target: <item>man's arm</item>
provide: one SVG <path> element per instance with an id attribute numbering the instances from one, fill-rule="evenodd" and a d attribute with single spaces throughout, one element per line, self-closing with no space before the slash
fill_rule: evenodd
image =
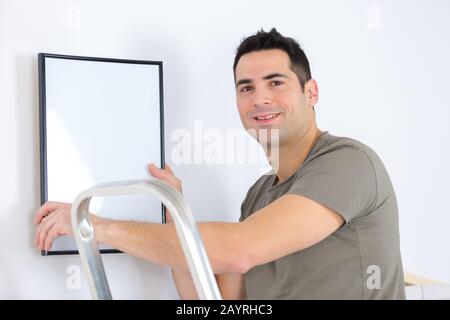
<path id="1" fill-rule="evenodd" d="M 235 277 L 233 282 L 226 282 L 226 277 L 218 278 L 222 292 L 228 292 L 227 283 L 235 283 L 229 286 L 232 297 L 242 296 L 242 275 L 251 268 L 307 248 L 323 240 L 340 227 L 344 221 L 341 215 L 307 198 L 293 194 L 283 196 L 239 223 L 198 223 L 199 228 L 214 274 L 239 274 L 241 277 Z M 175 271 L 187 271 L 187 266 L 173 223 L 161 224 L 116 221 L 97 217 L 93 217 L 95 236 L 100 243 L 108 244 L 129 254 L 155 263 L 171 267 Z M 35 221 L 39 226 L 36 232 L 36 247 L 49 250 L 54 239 L 61 235 L 71 234 L 70 217 L 70 204 L 61 204 L 48 202 L 38 210 Z"/>
<path id="2" fill-rule="evenodd" d="M 71 204 L 67 203 L 51 202 L 47 202 L 36 212 L 35 223 L 39 225 L 36 231 L 35 245 L 40 249 L 50 250 L 54 238 L 60 235 L 71 235 L 72 231 L 70 223 L 70 214 Z M 228 299 L 241 299 L 246 297 L 240 287 L 243 283 L 242 276 L 238 275 L 233 276 L 229 275 L 216 275 L 217 282 L 222 293 L 223 298 Z M 173 278 L 180 296 L 183 299 L 197 299 L 197 294 L 189 271 L 172 269 Z M 181 181 L 173 173 L 170 167 L 166 163 L 166 170 L 162 170 L 151 164 L 148 168 L 151 175 L 172 185 L 181 192 Z M 90 217 L 95 225 L 98 219 L 94 214 Z M 167 221 L 171 223 L 171 217 L 169 212 L 167 212 Z"/>
<path id="3" fill-rule="evenodd" d="M 243 275 L 241 274 L 223 274 L 219 275 L 215 275 L 216 280 L 223 299 L 226 300 L 241 300 L 246 299 L 245 285 Z M 189 271 L 179 270 L 173 270 L 172 268 L 172 273 L 180 298 L 184 300 L 194 300 L 198 299 L 197 291 L 196 290 L 191 275 Z"/>
<path id="4" fill-rule="evenodd" d="M 188 270 L 176 270 L 172 269 L 172 276 L 181 300 L 195 300 L 199 299 L 197 292 L 190 273 Z"/>
<path id="5" fill-rule="evenodd" d="M 241 300 L 246 299 L 245 284 L 243 275 L 239 274 L 216 274 L 215 277 L 218 287 L 221 293 L 222 298 L 226 300 Z M 199 299 L 191 274 L 189 270 L 171 269 L 172 276 L 179 295 L 182 300 L 195 300 Z M 167 221 L 172 222 L 171 214 L 167 211 Z"/>
<path id="6" fill-rule="evenodd" d="M 222 295 L 223 300 L 242 300 L 247 298 L 246 294 L 246 290 L 244 278 L 244 274 L 224 274 L 220 275 L 216 275 L 216 279 Z"/>
<path id="7" fill-rule="evenodd" d="M 293 194 L 283 196 L 239 223 L 230 223 L 208 222 L 198 224 L 201 234 L 214 274 L 243 274 L 251 268 L 277 259 L 312 246 L 329 236 L 345 222 L 342 216 L 331 210 L 307 198 Z M 187 265 L 173 223 L 163 224 L 118 221 L 95 217 L 93 221 L 96 239 L 101 243 L 109 245 L 129 254 L 157 264 L 168 266 L 174 269 L 187 270 Z M 47 203 L 39 209 L 35 221 L 39 226 L 36 232 L 36 246 L 42 250 L 49 250 L 54 239 L 61 235 L 71 234 L 70 217 L 70 204 Z"/>
<path id="8" fill-rule="evenodd" d="M 331 210 L 307 198 L 297 195 L 289 194 L 283 196 L 239 223 L 230 223 L 208 222 L 198 224 L 201 235 L 214 273 L 219 274 L 243 274 L 251 268 L 274 260 L 309 247 L 323 240 L 340 227 L 344 222 L 342 216 Z M 137 257 L 176 269 L 187 270 L 187 265 L 173 224 L 162 225 L 150 223 L 125 222 L 98 218 L 94 226 L 98 241 Z"/>
<path id="9" fill-rule="evenodd" d="M 162 224 L 138 222 L 120 221 L 101 218 L 93 220 L 96 239 L 101 244 L 105 244 L 136 257 L 161 265 L 170 267 L 177 270 L 188 270 L 187 264 L 173 223 Z M 243 268 L 238 258 L 242 256 L 242 250 L 238 249 L 239 236 L 242 232 L 240 223 L 233 223 L 206 222 L 198 224 L 203 241 L 214 273 L 241 273 L 241 268 Z"/>

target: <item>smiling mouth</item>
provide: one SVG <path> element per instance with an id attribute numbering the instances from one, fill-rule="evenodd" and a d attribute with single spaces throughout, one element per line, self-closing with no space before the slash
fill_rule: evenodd
<path id="1" fill-rule="evenodd" d="M 269 122 L 277 118 L 281 113 L 275 113 L 271 114 L 262 114 L 252 118 L 257 121 L 259 123 L 264 123 Z"/>

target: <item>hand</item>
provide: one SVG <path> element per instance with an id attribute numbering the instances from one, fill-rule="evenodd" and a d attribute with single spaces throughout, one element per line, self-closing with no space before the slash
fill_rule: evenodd
<path id="1" fill-rule="evenodd" d="M 62 235 L 73 235 L 71 221 L 71 203 L 53 202 L 48 201 L 37 210 L 34 220 L 34 223 L 38 225 L 36 232 L 34 245 L 39 249 L 47 251 L 51 249 L 54 239 Z M 173 186 L 180 192 L 182 192 L 182 187 L 181 180 L 174 175 L 169 165 L 165 164 L 165 169 L 160 169 L 152 163 L 148 165 L 148 171 L 153 177 L 166 182 Z M 94 215 L 91 215 L 92 221 L 95 225 L 97 220 L 101 220 Z M 170 214 L 167 209 L 166 212 L 167 221 L 171 222 Z"/>
<path id="2" fill-rule="evenodd" d="M 165 169 L 161 169 L 156 166 L 152 163 L 151 162 L 148 166 L 148 170 L 150 174 L 150 175 L 159 180 L 167 182 L 169 184 L 175 188 L 181 193 L 182 193 L 182 184 L 180 179 L 175 176 L 172 170 L 169 165 L 165 162 Z M 165 210 L 166 214 L 167 222 L 172 222 L 172 219 L 170 215 L 170 213 L 167 209 Z"/>
<path id="3" fill-rule="evenodd" d="M 36 231 L 34 244 L 38 249 L 47 251 L 51 249 L 54 239 L 59 236 L 64 235 L 73 235 L 71 223 L 71 210 L 72 204 L 69 203 L 53 202 L 48 201 L 37 210 L 34 220 L 34 224 L 39 224 Z"/>

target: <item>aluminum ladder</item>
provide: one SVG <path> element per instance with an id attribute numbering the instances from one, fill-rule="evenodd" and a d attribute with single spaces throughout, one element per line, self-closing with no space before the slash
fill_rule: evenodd
<path id="1" fill-rule="evenodd" d="M 182 196 L 175 188 L 164 182 L 152 179 L 153 180 L 135 180 L 105 183 L 97 185 L 80 193 L 76 198 L 71 208 L 71 221 L 74 235 L 80 256 L 82 265 L 87 275 L 92 299 L 111 300 L 112 297 L 98 245 L 95 239 L 94 231 L 89 212 L 89 203 L 93 197 L 115 196 L 147 193 L 154 196 L 160 200 L 170 212 L 175 225 L 177 234 L 187 261 L 199 299 L 218 300 L 222 299 L 220 292 L 190 207 Z"/>

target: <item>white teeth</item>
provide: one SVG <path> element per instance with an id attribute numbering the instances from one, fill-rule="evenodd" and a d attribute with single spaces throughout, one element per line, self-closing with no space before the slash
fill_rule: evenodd
<path id="1" fill-rule="evenodd" d="M 272 114 L 264 117 L 258 116 L 255 118 L 258 120 L 265 120 L 273 118 L 274 118 L 279 114 Z"/>

